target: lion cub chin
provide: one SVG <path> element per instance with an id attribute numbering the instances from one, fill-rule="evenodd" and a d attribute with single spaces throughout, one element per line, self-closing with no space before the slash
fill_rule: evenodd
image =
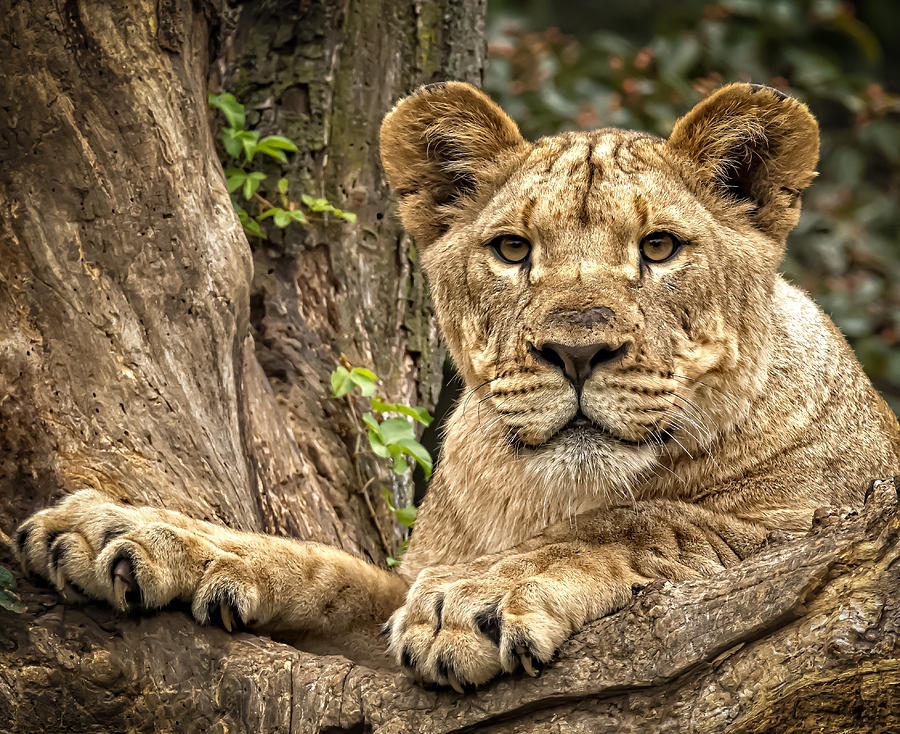
<path id="1" fill-rule="evenodd" d="M 678 121 L 668 139 L 613 129 L 561 134 L 528 143 L 496 103 L 468 84 L 451 82 L 423 87 L 399 103 L 383 122 L 380 151 L 388 181 L 398 195 L 400 216 L 418 245 L 443 335 L 467 388 L 449 422 L 441 461 L 423 505 L 399 576 L 321 544 L 236 532 L 162 509 L 122 507 L 95 491 L 80 492 L 24 521 L 15 543 L 24 566 L 50 579 L 64 593 L 106 600 L 119 608 L 163 606 L 178 598 L 189 602 L 197 619 L 289 637 L 319 635 L 346 640 L 383 621 L 391 658 L 416 680 L 462 689 L 505 672 L 539 673 L 563 640 L 588 622 L 628 604 L 633 586 L 658 578 L 695 580 L 735 564 L 757 550 L 771 530 L 803 531 L 820 505 L 860 503 L 871 479 L 900 472 L 900 428 L 837 330 L 812 301 L 778 274 L 787 236 L 799 218 L 801 193 L 814 179 L 819 146 L 817 124 L 805 105 L 770 88 L 740 83 L 719 89 Z"/>

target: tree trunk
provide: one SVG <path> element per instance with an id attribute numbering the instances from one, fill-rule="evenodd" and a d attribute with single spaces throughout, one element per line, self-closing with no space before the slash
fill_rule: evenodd
<path id="1" fill-rule="evenodd" d="M 0 382 L 0 528 L 8 535 L 27 514 L 71 491 L 92 486 L 126 502 L 160 505 L 238 528 L 321 540 L 381 563 L 398 538 L 371 479 L 385 476 L 357 450 L 360 434 L 350 403 L 328 400 L 327 376 L 342 354 L 382 375 L 387 396 L 428 405 L 436 399 L 442 359 L 414 249 L 391 215 L 377 162 L 377 125 L 394 100 L 421 83 L 449 77 L 478 81 L 483 61 L 483 0 L 310 0 L 224 6 L 176 0 L 139 3 L 0 1 L 6 29 L 0 38 Z M 824 516 L 816 534 L 781 545 L 710 582 L 654 587 L 639 594 L 631 608 L 602 620 L 569 642 L 541 679 L 506 678 L 474 695 L 422 690 L 395 672 L 369 669 L 339 657 L 318 657 L 260 637 L 199 627 L 182 611 L 122 619 L 98 604 L 68 608 L 47 588 L 22 580 L 26 614 L 0 613 L 0 732 L 63 731 L 448 731 L 489 726 L 502 731 L 825 730 L 900 725 L 898 518 L 894 485 L 882 484 L 861 516 Z M 233 212 L 208 126 L 207 79 L 249 104 L 251 126 L 288 135 L 303 145 L 287 172 L 293 182 L 359 215 L 357 225 L 323 224 L 249 247 Z M 411 488 L 394 487 L 401 503 Z"/>

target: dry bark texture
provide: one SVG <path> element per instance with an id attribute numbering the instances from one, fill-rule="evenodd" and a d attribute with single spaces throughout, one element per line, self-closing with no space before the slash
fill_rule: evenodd
<path id="1" fill-rule="evenodd" d="M 371 504 L 360 493 L 377 468 L 355 453 L 360 431 L 346 404 L 328 400 L 327 377 L 342 352 L 381 373 L 389 396 L 427 405 L 434 399 L 442 361 L 414 251 L 391 216 L 376 160 L 378 122 L 395 98 L 440 74 L 477 79 L 483 60 L 481 31 L 484 0 L 448 1 L 423 15 L 412 1 L 255 3 L 228 9 L 176 0 L 156 3 L 57 2 L 0 3 L 6 29 L 0 37 L 4 69 L 0 92 L 0 432 L 0 529 L 10 532 L 16 521 L 65 492 L 93 486 L 125 501 L 159 504 L 241 528 L 320 539 L 381 562 L 392 543 L 393 524 L 374 486 Z M 236 90 L 254 104 L 255 94 L 268 100 L 251 124 L 297 136 L 306 150 L 293 173 L 304 187 L 359 215 L 358 224 L 321 226 L 292 241 L 250 250 L 231 209 L 208 123 L 206 93 L 211 39 L 233 63 Z"/>
<path id="2" fill-rule="evenodd" d="M 355 454 L 356 433 L 348 406 L 327 400 L 327 374 L 341 352 L 385 376 L 388 396 L 421 403 L 434 400 L 441 359 L 414 250 L 391 216 L 376 162 L 377 124 L 394 99 L 421 83 L 447 77 L 477 81 L 483 61 L 483 0 L 310 0 L 225 6 L 176 0 L 112 3 L 90 0 L 0 2 L 0 317 L 0 528 L 8 534 L 29 513 L 69 491 L 94 486 L 123 501 L 161 505 L 240 528 L 320 539 L 381 562 L 393 530 L 383 509 L 371 511 L 360 490 L 377 469 Z M 570 640 L 540 680 L 509 677 L 470 696 L 422 690 L 395 673 L 368 669 L 339 657 L 317 657 L 263 638 L 198 627 L 182 612 L 121 619 L 102 606 L 64 607 L 53 592 L 24 580 L 25 615 L 0 614 L 0 732 L 63 731 L 448 731 L 489 726 L 499 731 L 663 731 L 868 730 L 898 725 L 900 593 L 896 488 L 882 484 L 862 516 L 826 517 L 812 536 L 781 545 L 712 581 L 648 589 L 631 606 Z M 212 78 L 251 105 L 250 125 L 293 136 L 304 149 L 289 172 L 294 180 L 360 216 L 357 226 L 323 225 L 250 250 L 231 209 L 209 129 L 205 99 L 211 47 L 217 60 Z"/>
<path id="3" fill-rule="evenodd" d="M 506 677 L 475 694 L 423 690 L 399 673 L 371 670 L 339 657 L 316 657 L 267 639 L 196 626 L 187 614 L 175 612 L 137 619 L 117 619 L 104 607 L 75 609 L 61 605 L 53 593 L 28 585 L 25 594 L 31 614 L 4 620 L 0 654 L 0 715 L 12 723 L 3 731 L 26 732 L 41 728 L 63 731 L 294 732 L 334 731 L 423 732 L 495 731 L 500 732 L 888 732 L 900 729 L 900 518 L 896 483 L 884 480 L 875 486 L 863 512 L 823 513 L 810 536 L 776 543 L 753 559 L 708 581 L 648 586 L 627 609 L 594 623 L 567 643 L 540 678 Z"/>

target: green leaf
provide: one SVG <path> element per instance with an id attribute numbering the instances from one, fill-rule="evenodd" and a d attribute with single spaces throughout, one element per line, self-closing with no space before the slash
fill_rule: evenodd
<path id="1" fill-rule="evenodd" d="M 404 452 L 410 455 L 417 461 L 424 471 L 426 479 L 430 478 L 433 468 L 433 462 L 429 452 L 421 443 L 414 439 L 402 439 L 395 444 L 404 449 Z"/>
<path id="2" fill-rule="evenodd" d="M 389 567 L 393 567 L 399 565 L 400 561 L 392 557 L 388 556 L 385 560 Z"/>
<path id="3" fill-rule="evenodd" d="M 296 210 L 289 211 L 289 216 L 295 221 L 302 224 L 307 224 L 308 222 L 307 218 L 301 210 L 298 209 Z"/>
<path id="4" fill-rule="evenodd" d="M 369 380 L 373 381 L 377 381 L 378 379 L 377 375 L 372 371 L 366 368 L 357 367 L 353 369 L 353 373 L 357 374 Z"/>
<path id="5" fill-rule="evenodd" d="M 18 594 L 10 590 L 0 589 L 0 608 L 2 608 L 15 613 L 21 613 L 25 611 L 25 607 Z"/>
<path id="6" fill-rule="evenodd" d="M 365 412 L 362 417 L 363 421 L 367 426 L 380 435 L 381 435 L 380 425 L 378 421 L 372 414 L 373 413 Z"/>
<path id="7" fill-rule="evenodd" d="M 389 448 L 384 443 L 378 433 L 373 430 L 369 430 L 367 433 L 368 440 L 373 453 L 382 458 L 390 458 L 390 453 Z"/>
<path id="8" fill-rule="evenodd" d="M 378 396 L 373 396 L 370 401 L 372 409 L 382 413 L 387 412 L 396 412 L 410 417 L 426 426 L 430 425 L 433 420 L 433 418 L 425 408 L 417 407 L 411 407 L 401 403 L 389 403 L 385 402 Z"/>
<path id="9" fill-rule="evenodd" d="M 218 95 L 214 95 L 210 93 L 208 97 L 209 104 L 221 110 L 231 128 L 239 129 L 243 129 L 245 122 L 245 117 L 244 106 L 237 101 L 233 94 L 225 93 Z"/>
<path id="10" fill-rule="evenodd" d="M 354 388 L 354 384 L 351 380 L 349 370 L 342 366 L 338 366 L 331 374 L 330 378 L 331 382 L 333 398 L 340 398 L 347 394 Z"/>
<path id="11" fill-rule="evenodd" d="M 376 387 L 377 377 L 374 373 L 367 369 L 363 368 L 354 368 L 350 373 L 350 379 L 358 386 L 365 397 L 371 396 L 374 392 Z"/>
<path id="12" fill-rule="evenodd" d="M 415 522 L 417 514 L 417 509 L 413 504 L 405 507 L 394 510 L 394 513 L 400 523 L 409 528 L 412 528 Z"/>
<path id="13" fill-rule="evenodd" d="M 404 418 L 390 418 L 384 421 L 380 425 L 380 429 L 384 442 L 389 445 L 408 439 L 415 440 L 414 430 L 412 425 Z"/>
<path id="14" fill-rule="evenodd" d="M 231 157 L 235 158 L 239 157 L 243 148 L 243 145 L 239 136 L 238 135 L 240 131 L 232 128 L 222 128 L 222 136 L 223 144 L 226 150 Z"/>
<path id="15" fill-rule="evenodd" d="M 286 195 L 288 190 L 288 180 L 285 178 L 280 178 L 277 183 L 277 189 L 282 195 Z"/>
<path id="16" fill-rule="evenodd" d="M 261 144 L 257 144 L 255 148 L 255 153 L 262 153 L 274 158 L 281 163 L 287 163 L 287 158 L 283 151 L 269 148 Z"/>
<path id="17" fill-rule="evenodd" d="M 265 210 L 259 215 L 255 218 L 259 221 L 269 218 L 273 216 L 278 212 L 283 210 L 276 208 L 270 208 Z"/>
<path id="18" fill-rule="evenodd" d="M 266 174 L 256 171 L 247 174 L 243 186 L 243 194 L 246 200 L 250 200 L 259 187 L 262 181 L 266 179 Z"/>
<path id="19" fill-rule="evenodd" d="M 291 152 L 297 152 L 298 148 L 291 140 L 285 137 L 277 135 L 271 135 L 263 138 L 259 141 L 259 145 L 264 145 L 272 149 L 276 149 L 285 150 Z"/>
<path id="20" fill-rule="evenodd" d="M 256 131 L 236 130 L 227 128 L 223 130 L 223 141 L 229 154 L 236 158 L 240 155 L 241 149 L 245 153 L 246 161 L 248 162 L 252 161 L 256 148 L 257 140 L 260 132 Z"/>
<path id="21" fill-rule="evenodd" d="M 14 577 L 11 571 L 0 565 L 0 590 L 7 590 L 14 591 L 18 588 Z"/>
<path id="22" fill-rule="evenodd" d="M 338 215 L 346 221 L 352 224 L 355 224 L 357 220 L 357 215 L 352 212 L 341 211 Z"/>
<path id="23" fill-rule="evenodd" d="M 276 226 L 283 229 L 291 222 L 291 218 L 288 212 L 282 209 L 277 209 L 274 215 L 274 221 Z"/>
<path id="24" fill-rule="evenodd" d="M 9 611 L 17 613 L 21 613 L 25 611 L 25 607 L 16 591 L 17 586 L 14 576 L 9 570 L 4 567 L 0 566 L 0 607 Z"/>
<path id="25" fill-rule="evenodd" d="M 394 445 L 388 445 L 387 447 L 392 460 L 391 469 L 396 474 L 401 475 L 407 471 L 409 467 L 408 462 L 400 446 Z"/>
<path id="26" fill-rule="evenodd" d="M 260 238 L 264 238 L 260 227 L 258 222 L 254 219 L 248 218 L 247 222 L 244 225 L 244 229 L 253 235 Z"/>
<path id="27" fill-rule="evenodd" d="M 229 175 L 226 169 L 226 184 L 229 192 L 233 193 L 243 185 L 247 175 L 239 169 L 236 170 L 239 172 Z M 234 170 L 233 168 L 228 170 Z"/>
<path id="28" fill-rule="evenodd" d="M 315 198 L 307 194 L 301 194 L 301 200 L 312 212 L 329 212 L 334 210 L 334 207 L 324 198 Z"/>
<path id="29" fill-rule="evenodd" d="M 389 487 L 383 487 L 382 492 L 388 507 L 392 512 L 396 511 L 391 494 Z"/>

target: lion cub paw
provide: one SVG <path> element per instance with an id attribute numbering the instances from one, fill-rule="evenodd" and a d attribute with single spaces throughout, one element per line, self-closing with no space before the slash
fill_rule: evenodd
<path id="1" fill-rule="evenodd" d="M 99 492 L 85 490 L 67 497 L 55 506 L 36 513 L 22 523 L 15 536 L 14 547 L 24 571 L 33 573 L 50 581 L 68 601 L 78 601 L 87 598 L 104 600 L 122 612 L 137 608 L 158 609 L 175 600 L 190 601 L 195 618 L 202 623 L 221 622 L 228 630 L 259 619 L 260 594 L 253 571 L 243 559 L 218 547 L 214 535 L 205 531 L 206 525 L 174 512 L 143 507 L 133 508 L 115 504 Z"/>
<path id="2" fill-rule="evenodd" d="M 485 683 L 503 672 L 511 673 L 521 669 L 533 676 L 537 675 L 552 658 L 559 645 L 576 630 L 564 609 L 564 598 L 557 598 L 558 588 L 538 576 L 507 580 L 491 571 L 479 577 L 448 582 L 425 571 L 409 591 L 406 604 L 395 612 L 384 629 L 389 636 L 391 653 L 400 665 L 418 681 L 450 686 L 462 693 L 465 686 Z"/>

